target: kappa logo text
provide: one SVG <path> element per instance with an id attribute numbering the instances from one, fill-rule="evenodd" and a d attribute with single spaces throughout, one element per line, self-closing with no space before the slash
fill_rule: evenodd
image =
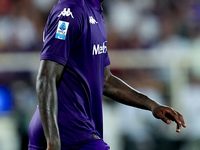
<path id="1" fill-rule="evenodd" d="M 100 44 L 94 45 L 93 46 L 93 51 L 92 55 L 98 55 L 103 53 L 107 53 L 107 41 L 103 42 L 103 44 L 101 47 Z"/>
<path id="2" fill-rule="evenodd" d="M 72 12 L 71 13 L 70 8 L 67 9 L 67 11 L 65 7 L 61 13 L 60 13 L 58 17 L 62 16 L 60 15 L 64 16 L 68 16 L 66 17 L 71 16 L 73 18 L 74 18 Z"/>
<path id="3" fill-rule="evenodd" d="M 98 22 L 91 16 L 89 16 L 89 22 L 92 24 L 97 24 Z"/>

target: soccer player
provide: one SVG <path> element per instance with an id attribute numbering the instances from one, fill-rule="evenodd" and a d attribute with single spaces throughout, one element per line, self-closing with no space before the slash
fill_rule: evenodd
<path id="1" fill-rule="evenodd" d="M 161 105 L 151 99 L 128 85 L 120 79 L 111 74 L 109 66 L 110 62 L 107 51 L 107 43 L 106 32 L 102 15 L 101 0 L 60 0 L 53 8 L 49 16 L 44 32 L 44 44 L 41 53 L 41 60 L 36 83 L 36 89 L 39 101 L 39 104 L 29 126 L 29 150 L 108 150 L 109 146 L 103 141 L 102 102 L 102 98 L 103 94 L 121 103 L 132 106 L 151 111 L 156 118 L 161 119 L 166 123 L 170 124 L 171 120 L 176 122 L 177 126 L 177 132 L 180 132 L 180 126 L 186 127 L 182 116 L 180 113 L 169 107 Z"/>

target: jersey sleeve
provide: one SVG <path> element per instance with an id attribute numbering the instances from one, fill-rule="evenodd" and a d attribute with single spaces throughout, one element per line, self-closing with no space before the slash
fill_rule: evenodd
<path id="1" fill-rule="evenodd" d="M 110 64 L 110 59 L 108 54 L 107 41 L 106 44 L 106 52 L 104 56 L 104 67 L 111 65 Z"/>
<path id="2" fill-rule="evenodd" d="M 107 52 L 104 63 L 104 67 L 111 65 L 110 64 L 110 59 L 108 55 L 108 54 Z"/>
<path id="3" fill-rule="evenodd" d="M 45 27 L 44 34 L 44 40 L 43 47 L 41 53 L 40 59 L 42 60 L 46 59 L 47 60 L 51 60 L 59 63 L 65 66 L 68 60 L 70 53 L 70 51 L 80 36 L 82 32 L 83 20 L 82 10 L 79 8 L 74 6 L 70 7 L 62 6 L 54 6 L 49 16 Z"/>

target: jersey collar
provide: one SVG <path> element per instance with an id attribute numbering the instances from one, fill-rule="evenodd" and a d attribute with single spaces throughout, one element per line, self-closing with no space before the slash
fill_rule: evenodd
<path id="1" fill-rule="evenodd" d="M 87 0 L 91 5 L 92 7 L 98 10 L 100 10 L 101 6 L 101 1 L 103 0 Z"/>

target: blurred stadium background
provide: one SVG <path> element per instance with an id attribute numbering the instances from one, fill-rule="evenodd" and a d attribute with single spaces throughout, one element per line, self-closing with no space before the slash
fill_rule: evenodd
<path id="1" fill-rule="evenodd" d="M 104 14 L 105 22 L 108 34 L 108 46 L 111 63 L 112 73 L 120 77 L 136 89 L 148 95 L 152 98 L 161 103 L 169 105 L 181 112 L 185 118 L 187 129 L 183 129 L 180 134 L 175 133 L 175 123 L 169 126 L 160 121 L 155 119 L 149 112 L 126 106 L 116 103 L 105 98 L 103 102 L 104 108 L 104 133 L 105 141 L 110 145 L 112 150 L 200 150 L 200 121 L 199 117 L 200 113 L 200 0 L 105 0 L 104 5 Z M 0 0 L 0 150 L 27 150 L 29 122 L 35 109 L 37 104 L 37 100 L 35 92 L 35 80 L 39 63 L 39 56 L 42 45 L 42 34 L 45 23 L 50 10 L 57 0 Z"/>

